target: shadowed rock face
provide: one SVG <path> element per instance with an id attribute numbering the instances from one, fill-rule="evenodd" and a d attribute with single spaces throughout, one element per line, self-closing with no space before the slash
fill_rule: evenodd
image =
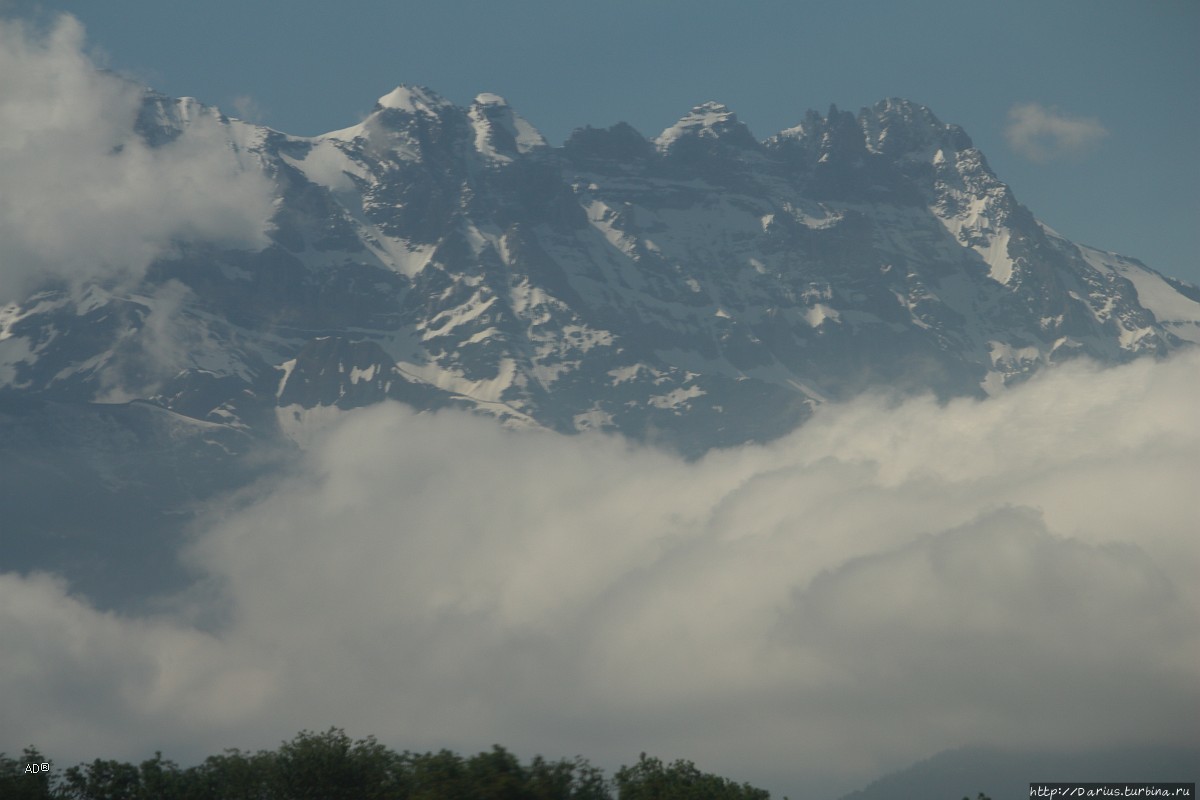
<path id="1" fill-rule="evenodd" d="M 805 420 L 816 404 L 876 387 L 949 396 L 984 395 L 1054 362 L 1083 355 L 1109 362 L 1164 353 L 1200 338 L 1200 292 L 1129 259 L 1075 245 L 1042 226 L 995 176 L 966 133 L 907 100 L 886 100 L 856 115 L 833 108 L 761 143 L 720 103 L 703 103 L 651 141 L 627 125 L 576 131 L 561 148 L 552 147 L 500 97 L 482 94 L 470 108 L 459 108 L 426 89 L 398 87 L 358 126 L 320 137 L 298 138 L 230 119 L 197 104 L 148 93 L 136 126 L 150 146 L 170 144 L 198 116 L 217 121 L 233 146 L 272 182 L 278 199 L 268 248 L 248 253 L 192 241 L 152 267 L 137 285 L 48 286 L 0 312 L 0 397 L 42 405 L 9 407 L 7 428 L 32 464 L 45 452 L 124 452 L 143 465 L 160 517 L 236 484 L 254 471 L 220 470 L 215 483 L 191 477 L 210 456 L 241 465 L 251 447 L 233 446 L 221 437 L 275 447 L 298 419 L 320 407 L 352 408 L 392 399 L 423 409 L 465 407 L 517 426 L 539 426 L 565 433 L 598 429 L 656 442 L 686 454 L 780 436 Z M 143 425 L 92 404 L 145 400 L 193 434 L 107 439 L 93 431 Z M 79 441 L 42 441 L 48 413 L 78 420 Z M 84 458 L 69 491 L 101 491 L 105 479 Z M 152 477 L 176 471 L 186 493 L 159 492 Z M 32 512 L 16 536 L 41 536 Z"/>

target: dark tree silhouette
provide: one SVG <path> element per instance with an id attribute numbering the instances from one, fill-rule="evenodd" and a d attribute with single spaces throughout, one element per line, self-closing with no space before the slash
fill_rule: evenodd
<path id="1" fill-rule="evenodd" d="M 233 748 L 184 770 L 158 753 L 139 765 L 100 759 L 57 772 L 50 761 L 34 748 L 27 748 L 18 760 L 0 754 L 0 797 L 4 800 L 285 800 L 615 800 L 756 800 L 769 800 L 768 792 L 699 771 L 689 760 L 666 764 L 642 754 L 634 767 L 622 767 L 611 780 L 584 759 L 548 761 L 539 755 L 526 765 L 501 745 L 467 758 L 447 750 L 426 753 L 394 752 L 371 737 L 354 741 L 339 727 L 320 733 L 304 731 L 275 750 L 247 754 Z"/>

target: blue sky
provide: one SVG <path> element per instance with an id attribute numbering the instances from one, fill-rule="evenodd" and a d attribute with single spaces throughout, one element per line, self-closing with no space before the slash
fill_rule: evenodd
<path id="1" fill-rule="evenodd" d="M 651 137 L 701 101 L 726 102 L 761 139 L 798 122 L 807 108 L 856 109 L 892 95 L 924 103 L 945 121 L 963 125 L 999 175 L 1040 218 L 1072 239 L 1140 258 L 1163 272 L 1200 282 L 1200 161 L 1195 150 L 1200 122 L 1200 3 L 1183 0 L 1132 2 L 1061 0 L 1054 2 L 848 2 L 665 0 L 659 2 L 547 0 L 400 2 L 394 0 L 165 2 L 161 0 L 53 0 L 40 4 L 43 12 L 66 11 L 80 18 L 100 59 L 174 96 L 189 95 L 288 132 L 306 136 L 354 124 L 378 97 L 400 82 L 425 85 L 461 104 L 483 90 L 502 94 L 555 144 L 583 124 L 605 126 L 624 120 Z M 1013 107 L 1035 103 L 1053 147 L 1038 161 L 1015 149 L 1005 136 Z M 1070 138 L 1070 120 L 1084 120 L 1093 134 Z"/>

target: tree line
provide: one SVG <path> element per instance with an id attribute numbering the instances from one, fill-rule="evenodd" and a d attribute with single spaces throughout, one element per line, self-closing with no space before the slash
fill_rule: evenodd
<path id="1" fill-rule="evenodd" d="M 303 731 L 274 751 L 244 752 L 234 749 L 209 757 L 200 765 L 183 768 L 159 754 L 139 764 L 99 759 L 60 771 L 33 746 L 14 759 L 0 752 L 0 798 L 7 800 L 770 800 L 769 792 L 698 770 L 691 761 L 678 760 L 669 764 L 643 754 L 635 765 L 621 767 L 610 779 L 584 759 L 550 761 L 538 756 L 526 764 L 498 744 L 489 751 L 466 757 L 447 750 L 423 753 L 395 752 L 370 737 L 354 741 L 337 727 L 322 733 Z"/>

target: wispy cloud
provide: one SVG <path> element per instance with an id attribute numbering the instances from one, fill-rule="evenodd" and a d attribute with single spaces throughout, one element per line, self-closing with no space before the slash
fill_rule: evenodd
<path id="1" fill-rule="evenodd" d="M 143 95 L 139 86 L 97 69 L 83 52 L 83 27 L 71 16 L 61 16 L 44 34 L 19 21 L 0 21 L 0 188 L 0 239 L 4 246 L 0 264 L 0 301 L 16 299 L 38 281 L 53 277 L 77 283 L 97 279 L 138 278 L 153 259 L 171 252 L 177 242 L 202 240 L 249 247 L 266 245 L 264 230 L 272 212 L 270 183 L 253 169 L 245 169 L 217 121 L 198 118 L 180 138 L 160 147 L 149 147 L 133 129 Z"/>
<path id="2" fill-rule="evenodd" d="M 1070 115 L 1055 108 L 1049 108 L 1036 103 L 1017 104 L 1010 109 L 1006 137 L 1013 150 L 1034 162 L 1044 162 L 1065 157 L 1078 157 L 1093 149 L 1109 132 L 1097 119 Z"/>
<path id="3" fill-rule="evenodd" d="M 806 796 L 805 787 L 845 790 L 942 749 L 970 743 L 1071 748 L 1179 741 L 1191 734 L 1200 693 L 1200 517 L 1192 497 L 1200 479 L 1200 418 L 1194 412 L 1200 360 L 1187 353 L 1162 363 L 1145 360 L 1107 371 L 1067 364 L 989 401 L 918 399 L 896 406 L 871 398 L 822 410 L 802 430 L 777 443 L 714 453 L 696 464 L 609 438 L 507 432 L 483 420 L 455 414 L 418 415 L 393 404 L 348 413 L 312 447 L 300 476 L 275 486 L 249 507 L 211 522 L 189 557 L 222 597 L 194 602 L 200 618 L 224 611 L 225 625 L 209 632 L 190 625 L 189 617 L 123 618 L 100 613 L 46 577 L 0 574 L 0 749 L 14 751 L 32 741 L 61 759 L 144 756 L 156 749 L 186 760 L 231 746 L 271 746 L 298 730 L 338 724 L 400 747 L 482 749 L 497 741 L 526 754 L 586 755 L 610 767 L 644 750 Z"/>
<path id="4" fill-rule="evenodd" d="M 257 100 L 253 97 L 247 94 L 243 94 L 235 97 L 232 102 L 233 107 L 240 119 L 255 123 L 261 122 L 265 115 L 265 111 Z"/>

